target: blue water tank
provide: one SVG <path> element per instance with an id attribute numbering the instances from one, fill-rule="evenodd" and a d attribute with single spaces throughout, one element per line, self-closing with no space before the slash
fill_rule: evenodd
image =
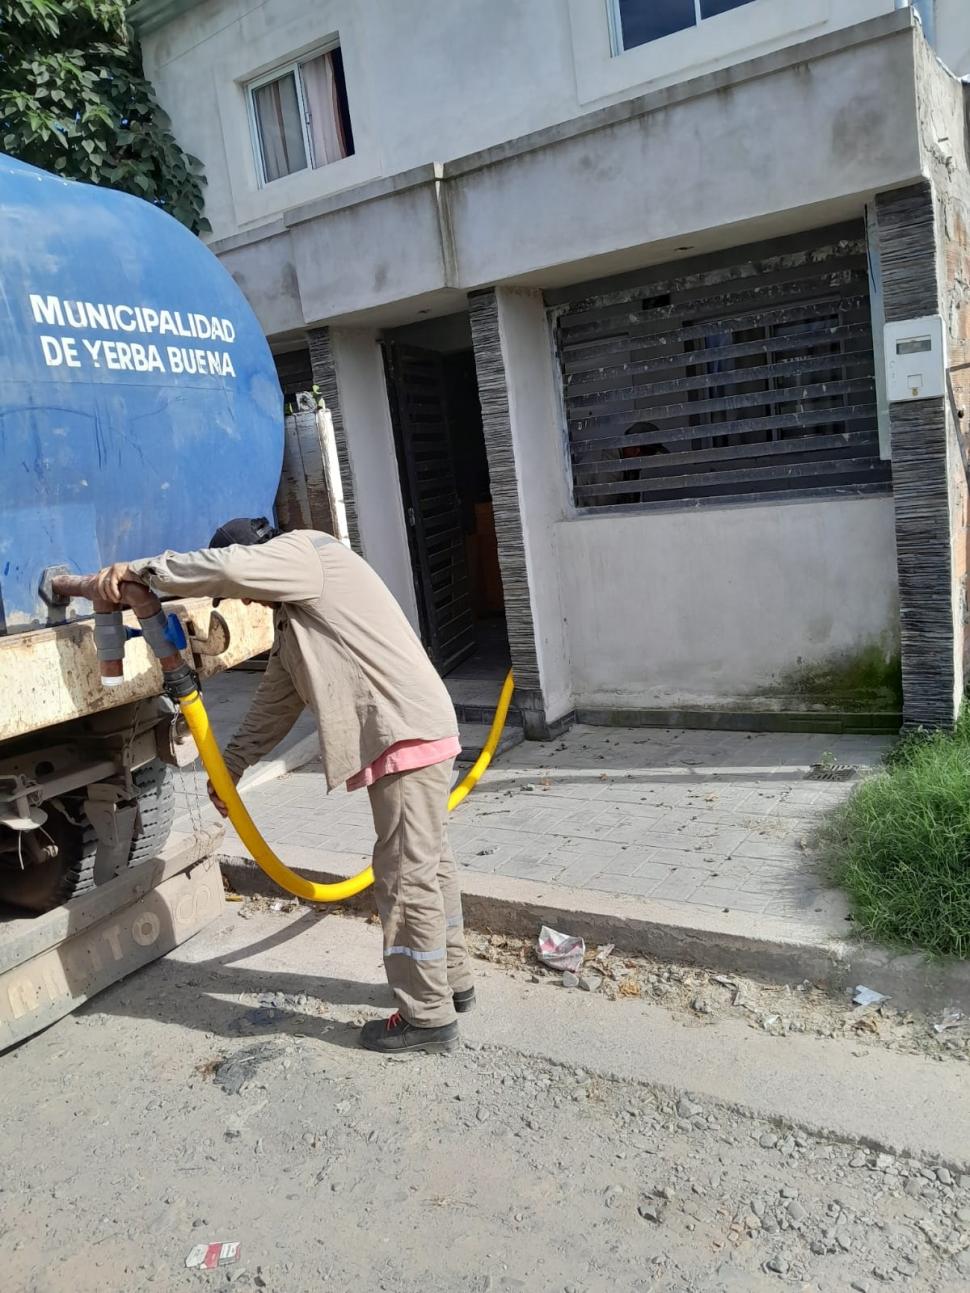
<path id="1" fill-rule="evenodd" d="M 270 516 L 282 465 L 283 399 L 272 357 L 255 315 L 217 258 L 181 224 L 147 202 L 125 194 L 64 180 L 0 154 L 0 634 L 48 623 L 48 610 L 37 592 L 43 568 L 59 564 L 84 573 L 111 561 L 203 546 L 220 523 L 235 516 Z"/>

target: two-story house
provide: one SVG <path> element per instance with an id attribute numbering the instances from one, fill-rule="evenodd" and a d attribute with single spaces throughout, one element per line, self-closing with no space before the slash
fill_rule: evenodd
<path id="1" fill-rule="evenodd" d="M 962 73 L 970 73 L 970 4 L 960 0 L 570 0 L 139 0 L 133 10 L 149 75 L 183 145 L 205 162 L 213 248 L 251 300 L 271 341 L 288 394 L 316 385 L 332 418 L 350 537 L 396 593 L 446 671 L 487 640 L 506 635 L 528 730 L 539 735 L 571 720 L 870 727 L 898 725 L 900 668 L 907 721 L 949 723 L 963 693 L 967 499 L 963 430 L 970 389 L 970 138 Z"/>

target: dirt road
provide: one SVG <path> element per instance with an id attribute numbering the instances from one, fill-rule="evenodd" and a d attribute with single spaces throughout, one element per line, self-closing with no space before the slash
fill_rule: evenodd
<path id="1" fill-rule="evenodd" d="M 567 992 L 505 965 L 480 963 L 481 1011 L 464 1025 L 465 1046 L 452 1057 L 386 1061 L 356 1049 L 356 1028 L 386 1006 L 377 929 L 358 918 L 236 908 L 202 935 L 0 1060 L 5 1139 L 0 1178 L 0 1267 L 5 1293 L 127 1293 L 224 1287 L 303 1293 L 322 1289 L 425 1293 L 526 1289 L 546 1293 L 756 1293 L 760 1290 L 970 1290 L 970 1176 L 936 1144 L 919 1149 L 920 1121 L 903 1134 L 891 1125 L 889 1092 L 903 1109 L 924 1086 L 944 1135 L 968 1077 L 965 1061 L 884 1051 L 862 1054 L 855 1039 L 751 1035 L 753 1045 L 817 1047 L 795 1066 L 804 1070 L 818 1054 L 820 1090 L 843 1061 L 849 1093 L 855 1071 L 887 1091 L 885 1143 L 909 1142 L 910 1154 L 882 1151 L 861 1106 L 858 1124 L 868 1144 L 854 1138 L 852 1099 L 832 1097 L 844 1136 L 777 1115 L 760 1118 L 697 1093 L 689 1055 L 703 1056 L 710 1092 L 719 1063 L 737 1074 L 728 1024 L 698 1022 L 687 1008 Z M 685 1054 L 682 1083 L 660 1087 L 630 1078 L 652 1070 L 654 1042 Z M 216 1271 L 185 1268 L 196 1244 L 238 1241 L 239 1260 Z M 775 1078 L 750 1101 L 759 1110 L 785 1108 L 785 1082 Z"/>

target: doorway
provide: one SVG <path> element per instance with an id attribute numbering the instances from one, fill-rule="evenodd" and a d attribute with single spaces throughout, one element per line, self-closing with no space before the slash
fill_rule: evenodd
<path id="1" fill-rule="evenodd" d="M 385 366 L 415 588 L 423 641 L 459 707 L 492 705 L 510 658 L 487 458 L 478 393 L 476 369 L 467 315 L 461 314 L 391 331 L 384 338 Z"/>

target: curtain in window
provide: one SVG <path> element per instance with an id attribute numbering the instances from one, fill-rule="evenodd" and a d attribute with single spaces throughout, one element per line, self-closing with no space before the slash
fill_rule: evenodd
<path id="1" fill-rule="evenodd" d="M 254 91 L 254 100 L 263 159 L 265 181 L 269 182 L 307 167 L 307 160 L 303 137 L 299 104 L 294 75 L 291 73 Z"/>
<path id="2" fill-rule="evenodd" d="M 343 128 L 338 96 L 338 86 L 332 53 L 327 53 L 301 65 L 300 71 L 309 119 L 308 127 L 313 154 L 313 164 L 318 167 L 348 156 L 348 145 Z"/>

